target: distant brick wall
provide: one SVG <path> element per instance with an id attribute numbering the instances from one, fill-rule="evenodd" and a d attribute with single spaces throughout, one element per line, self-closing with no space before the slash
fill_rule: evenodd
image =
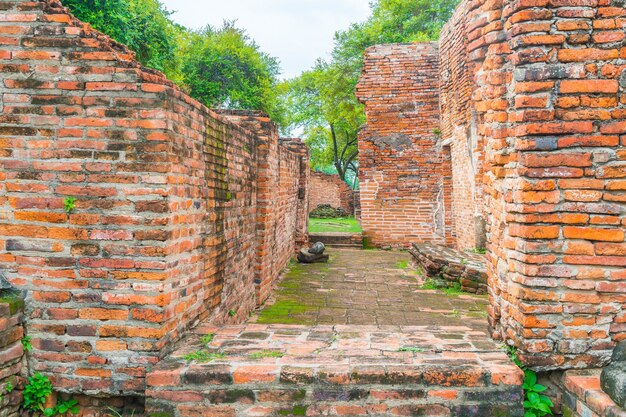
<path id="1" fill-rule="evenodd" d="M 213 112 L 180 91 L 159 73 L 140 68 L 129 51 L 68 15 L 56 0 L 33 2 L 23 0 L 4 3 L 0 18 L 0 70 L 3 76 L 0 128 L 0 257 L 12 284 L 27 291 L 28 331 L 33 340 L 32 369 L 49 374 L 58 389 L 94 395 L 130 395 L 143 393 L 145 368 L 158 361 L 169 344 L 201 319 L 223 322 L 242 322 L 257 304 L 263 284 L 269 285 L 305 237 L 302 230 L 306 230 L 306 199 L 299 197 L 308 177 L 307 150 L 303 145 L 279 146 L 276 128 L 261 114 L 248 115 L 259 123 L 230 120 L 237 117 Z M 62 208 L 65 197 L 78 198 L 70 215 Z"/>
<path id="2" fill-rule="evenodd" d="M 24 352 L 22 341 L 24 334 L 24 317 L 23 300 L 18 297 L 4 297 L 0 292 L 0 417 L 17 417 L 19 408 L 22 402 L 22 391 L 24 384 L 23 373 L 25 369 L 24 362 Z"/>
<path id="3" fill-rule="evenodd" d="M 414 242 L 446 243 L 443 159 L 438 149 L 439 108 L 438 95 L 438 50 L 436 44 L 375 45 L 365 51 L 365 69 L 356 90 L 358 99 L 365 104 L 367 124 L 359 136 L 359 173 L 362 228 L 369 245 L 407 247 Z"/>
<path id="4" fill-rule="evenodd" d="M 327 204 L 335 208 L 341 208 L 351 215 L 354 215 L 354 197 L 352 189 L 342 180 L 337 175 L 318 172 L 311 172 L 309 202 L 309 211 L 312 211 L 320 205 Z"/>

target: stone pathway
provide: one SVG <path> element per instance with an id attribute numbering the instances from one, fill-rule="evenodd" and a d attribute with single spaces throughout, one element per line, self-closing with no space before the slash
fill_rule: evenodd
<path id="1" fill-rule="evenodd" d="M 181 343 L 176 351 L 147 374 L 147 413 L 177 417 L 200 417 L 353 416 L 387 417 L 392 416 L 487 417 L 505 416 L 520 417 L 524 414 L 521 406 L 523 373 L 494 342 L 485 337 L 485 333 L 465 327 L 321 325 L 317 326 L 250 324 L 224 327 L 200 326 Z"/>
<path id="2" fill-rule="evenodd" d="M 423 288 L 424 278 L 410 265 L 411 255 L 406 252 L 393 252 L 373 250 L 339 249 L 331 248 L 327 252 L 331 255 L 329 264 L 293 265 L 278 286 L 273 296 L 252 321 L 264 324 L 294 324 L 317 325 L 331 324 L 376 325 L 464 326 L 485 332 L 488 302 L 485 296 L 478 296 L 453 290 L 446 291 Z"/>
<path id="3" fill-rule="evenodd" d="M 177 349 L 147 374 L 146 412 L 178 417 L 369 416 L 373 417 L 406 416 L 471 417 L 523 416 L 522 397 L 523 372 L 513 364 L 499 344 L 490 339 L 486 327 L 486 298 L 453 291 L 424 289 L 424 280 L 409 263 L 410 255 L 406 253 L 332 248 L 328 250 L 332 258 L 328 264 L 292 265 L 269 302 L 247 324 L 219 327 L 206 324 L 193 329 L 178 345 Z"/>

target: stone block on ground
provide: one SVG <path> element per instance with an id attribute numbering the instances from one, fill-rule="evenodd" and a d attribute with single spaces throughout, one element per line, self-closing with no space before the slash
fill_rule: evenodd
<path id="1" fill-rule="evenodd" d="M 439 245 L 423 244 L 413 244 L 409 251 L 419 266 L 421 266 L 425 274 L 431 279 L 444 281 L 448 283 L 456 283 L 460 284 L 463 291 L 481 294 L 487 293 L 487 274 L 485 262 L 485 255 L 468 251 L 458 251 L 454 249 Z"/>
<path id="2" fill-rule="evenodd" d="M 329 259 L 329 255 L 325 254 L 319 254 L 311 253 L 308 249 L 304 248 L 300 250 L 297 258 L 299 262 L 304 263 L 318 263 L 327 262 Z"/>
<path id="3" fill-rule="evenodd" d="M 619 406 L 622 408 L 626 408 L 626 341 L 622 341 L 615 349 L 612 356 L 612 363 L 603 369 L 600 377 L 602 390 Z"/>

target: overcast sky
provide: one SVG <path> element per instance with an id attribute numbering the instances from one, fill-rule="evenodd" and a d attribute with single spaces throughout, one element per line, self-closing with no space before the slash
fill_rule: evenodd
<path id="1" fill-rule="evenodd" d="M 189 28 L 197 28 L 207 25 L 220 26 L 224 20 L 237 20 L 237 27 L 243 28 L 260 46 L 262 50 L 279 59 L 283 71 L 282 78 L 293 77 L 310 68 L 318 57 L 327 57 L 333 46 L 333 36 L 335 31 L 347 28 L 350 23 L 364 21 L 369 14 L 369 0 L 161 0 L 167 8 L 177 12 L 172 16 L 175 21 Z"/>

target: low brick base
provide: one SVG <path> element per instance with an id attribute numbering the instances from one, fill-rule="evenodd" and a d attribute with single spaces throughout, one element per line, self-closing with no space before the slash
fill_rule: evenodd
<path id="1" fill-rule="evenodd" d="M 346 247 L 363 248 L 363 238 L 361 233 L 330 232 L 329 232 L 322 233 L 309 233 L 309 239 L 312 244 L 316 242 L 323 242 L 326 246 L 337 247 Z"/>
<path id="2" fill-rule="evenodd" d="M 460 283 L 463 291 L 481 294 L 487 293 L 487 275 L 485 261 L 485 255 L 465 251 L 461 252 L 453 249 L 438 245 L 422 244 L 413 244 L 409 251 L 428 277 L 440 279 L 452 283 Z"/>
<path id="3" fill-rule="evenodd" d="M 581 371 L 569 371 L 565 373 L 562 379 L 562 387 L 563 392 L 562 407 L 563 417 L 626 417 L 626 411 L 617 406 L 608 395 L 603 392 L 600 387 L 600 369 L 592 369 Z"/>
<path id="4" fill-rule="evenodd" d="M 462 327 L 434 327 L 318 326 L 314 327 L 279 325 L 272 326 L 252 324 L 218 329 L 200 328 L 182 344 L 178 350 L 149 373 L 146 406 L 146 415 L 183 417 L 194 416 L 230 417 L 303 415 L 310 416 L 412 416 L 416 415 L 469 417 L 522 416 L 522 373 L 485 333 Z M 223 353 L 224 357 L 208 363 L 188 362 L 183 356 L 203 350 Z M 201 334 L 216 333 L 207 348 L 200 341 Z"/>

